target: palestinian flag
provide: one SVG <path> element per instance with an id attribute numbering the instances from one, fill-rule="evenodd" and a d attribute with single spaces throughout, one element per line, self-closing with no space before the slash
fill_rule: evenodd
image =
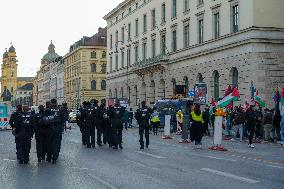
<path id="1" fill-rule="evenodd" d="M 225 96 L 229 95 L 232 91 L 232 89 L 230 85 L 229 85 L 225 92 L 224 96 Z M 233 107 L 233 101 L 232 101 L 225 107 L 228 109 L 232 109 Z"/>
<path id="2" fill-rule="evenodd" d="M 222 99 L 223 100 L 218 101 L 218 107 L 223 108 L 227 107 L 230 103 L 234 101 L 238 101 L 240 97 L 238 90 L 236 87 L 234 87 L 231 93 L 230 93 Z"/>
<path id="3" fill-rule="evenodd" d="M 246 112 L 249 108 L 250 106 L 248 102 L 246 101 L 244 105 L 242 107 L 243 112 Z"/>
<path id="4" fill-rule="evenodd" d="M 213 98 L 212 101 L 212 103 L 211 103 L 209 111 L 209 115 L 212 115 L 213 114 L 213 110 L 216 106 L 216 102 Z"/>
<path id="5" fill-rule="evenodd" d="M 266 106 L 265 102 L 263 101 L 259 95 L 259 91 L 257 90 L 254 95 L 254 100 L 255 104 L 263 108 Z"/>

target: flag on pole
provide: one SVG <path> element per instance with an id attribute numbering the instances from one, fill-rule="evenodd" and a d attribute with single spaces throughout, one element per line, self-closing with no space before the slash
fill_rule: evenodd
<path id="1" fill-rule="evenodd" d="M 216 106 L 216 102 L 213 98 L 209 109 L 209 115 L 212 115 L 213 114 L 213 110 Z"/>
<path id="2" fill-rule="evenodd" d="M 229 85 L 225 92 L 224 96 L 225 96 L 229 95 L 232 91 L 232 89 L 230 85 Z M 225 107 L 228 109 L 234 108 L 233 107 L 233 101 L 232 101 Z"/>
<path id="3" fill-rule="evenodd" d="M 259 92 L 257 89 L 254 95 L 254 103 L 259 106 L 263 108 L 267 105 L 266 104 L 262 99 L 259 94 Z"/>
<path id="4" fill-rule="evenodd" d="M 234 87 L 231 93 L 230 93 L 222 99 L 223 100 L 218 101 L 218 105 L 220 108 L 224 108 L 228 106 L 231 102 L 239 100 L 240 96 L 237 88 L 235 87 Z"/>
<path id="5" fill-rule="evenodd" d="M 248 102 L 246 101 L 244 105 L 242 107 L 243 112 L 246 112 L 249 108 L 250 106 Z"/>

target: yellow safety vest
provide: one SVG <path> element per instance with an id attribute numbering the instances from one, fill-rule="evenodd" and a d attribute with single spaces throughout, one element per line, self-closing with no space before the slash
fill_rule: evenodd
<path id="1" fill-rule="evenodd" d="M 151 120 L 154 124 L 155 123 L 160 121 L 159 117 L 155 116 L 154 117 L 153 116 Z"/>
<path id="2" fill-rule="evenodd" d="M 192 111 L 191 114 L 193 120 L 197 122 L 200 122 L 204 123 L 203 117 L 203 113 L 201 111 L 201 114 L 199 116 L 194 113 L 194 111 Z"/>

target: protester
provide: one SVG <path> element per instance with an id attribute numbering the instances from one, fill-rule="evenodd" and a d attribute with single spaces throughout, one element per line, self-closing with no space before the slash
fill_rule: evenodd
<path id="1" fill-rule="evenodd" d="M 248 128 L 249 134 L 249 142 L 248 147 L 251 148 L 255 148 L 255 146 L 253 144 L 253 137 L 255 132 L 255 128 L 257 120 L 257 116 L 254 109 L 256 107 L 252 105 L 251 107 L 250 105 L 250 107 L 246 113 L 246 120 Z"/>
<path id="2" fill-rule="evenodd" d="M 191 113 L 189 118 L 191 123 L 190 132 L 190 139 L 191 141 L 195 141 L 195 145 L 196 145 L 198 149 L 201 149 L 203 132 L 203 127 L 204 123 L 203 114 L 200 109 L 200 105 L 199 104 L 195 104 L 193 111 Z"/>
<path id="3" fill-rule="evenodd" d="M 272 124 L 273 116 L 272 112 L 268 109 L 265 109 L 264 112 L 263 116 L 263 120 L 264 136 L 264 141 L 268 141 L 272 139 L 270 135 L 271 134 L 272 126 L 273 128 Z"/>

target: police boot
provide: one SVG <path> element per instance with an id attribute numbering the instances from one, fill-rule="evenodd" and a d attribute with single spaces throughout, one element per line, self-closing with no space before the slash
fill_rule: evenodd
<path id="1" fill-rule="evenodd" d="M 52 164 L 56 164 L 56 160 L 54 160 L 53 159 Z"/>
<path id="2" fill-rule="evenodd" d="M 143 147 L 141 144 L 140 149 L 144 149 L 144 145 Z"/>
<path id="3" fill-rule="evenodd" d="M 24 162 L 25 161 L 21 159 L 20 161 L 19 159 L 19 164 L 23 164 Z"/>
<path id="4" fill-rule="evenodd" d="M 123 148 L 122 144 L 119 144 L 119 148 L 122 149 L 123 149 Z"/>
<path id="5" fill-rule="evenodd" d="M 118 146 L 116 145 L 112 147 L 114 148 L 113 149 L 117 150 L 118 148 Z"/>
<path id="6" fill-rule="evenodd" d="M 87 148 L 91 148 L 91 145 L 89 144 L 88 143 Z"/>

